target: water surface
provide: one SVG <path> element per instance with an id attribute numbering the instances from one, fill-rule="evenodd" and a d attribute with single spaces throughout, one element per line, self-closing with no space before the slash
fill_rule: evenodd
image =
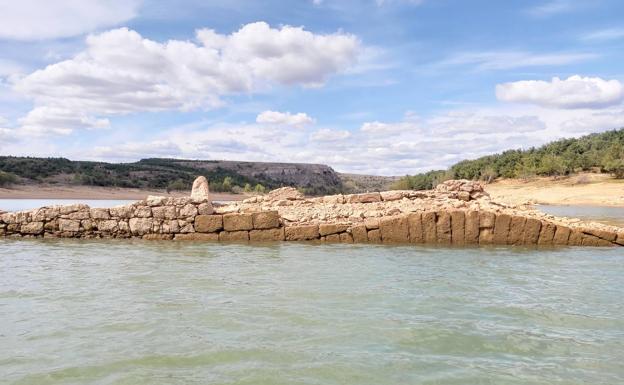
<path id="1" fill-rule="evenodd" d="M 0 248 L 0 384 L 601 384 L 624 383 L 624 255 L 620 249 L 590 249 L 568 248 L 538 250 L 503 247 L 458 249 L 454 248 L 295 244 L 251 245 L 128 241 L 32 240 L 3 239 Z"/>
<path id="2" fill-rule="evenodd" d="M 0 210 L 10 212 L 28 210 L 45 206 L 60 205 L 67 205 L 79 203 L 88 205 L 93 208 L 107 208 L 134 202 L 137 200 L 100 200 L 78 199 L 0 199 Z"/>
<path id="3" fill-rule="evenodd" d="M 624 227 L 624 207 L 591 206 L 575 205 L 539 205 L 535 207 L 541 211 L 556 216 L 578 218 L 587 221 L 596 221 L 596 222 Z"/>

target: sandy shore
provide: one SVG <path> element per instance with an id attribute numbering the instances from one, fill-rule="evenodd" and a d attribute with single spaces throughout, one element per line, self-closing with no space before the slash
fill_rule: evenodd
<path id="1" fill-rule="evenodd" d="M 144 199 L 149 195 L 181 197 L 190 195 L 187 191 L 167 193 L 165 190 L 147 190 L 127 188 L 94 187 L 88 186 L 15 186 L 11 188 L 0 188 L 0 199 L 91 199 L 96 200 L 100 199 L 107 200 L 139 200 Z M 211 195 L 213 200 L 222 201 L 233 201 L 245 199 L 247 196 L 243 194 L 213 193 Z"/>
<path id="2" fill-rule="evenodd" d="M 552 178 L 539 178 L 529 181 L 525 181 L 513 179 L 498 181 L 488 185 L 484 188 L 491 196 L 493 200 L 513 204 L 523 204 L 527 203 L 557 205 L 586 205 L 620 207 L 624 207 L 624 180 L 617 180 L 607 175 L 597 174 L 581 174 L 556 180 Z"/>

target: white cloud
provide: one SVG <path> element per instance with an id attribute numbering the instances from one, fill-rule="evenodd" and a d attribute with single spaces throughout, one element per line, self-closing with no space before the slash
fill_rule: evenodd
<path id="1" fill-rule="evenodd" d="M 600 78 L 583 77 L 576 75 L 563 80 L 557 77 L 553 78 L 551 82 L 535 80 L 530 80 L 506 83 L 497 85 L 496 90 L 497 98 L 502 101 L 534 104 L 547 107 L 562 108 L 602 108 L 618 104 L 624 99 L 624 86 L 617 80 L 604 80 Z"/>
<path id="2" fill-rule="evenodd" d="M 350 132 L 345 130 L 335 130 L 324 128 L 313 132 L 310 136 L 311 139 L 318 142 L 328 142 L 341 141 L 346 139 L 351 136 Z"/>
<path id="3" fill-rule="evenodd" d="M 289 85 L 318 86 L 324 83 L 330 75 L 343 71 L 356 61 L 361 44 L 355 36 L 339 32 L 325 35 L 314 34 L 299 27 L 284 26 L 276 30 L 262 21 L 246 25 L 230 35 L 223 35 L 207 29 L 198 30 L 196 36 L 198 43 L 188 41 L 172 40 L 162 43 L 143 38 L 137 32 L 122 28 L 87 37 L 87 48 L 72 59 L 50 65 L 16 81 L 15 90 L 33 99 L 37 107 L 56 108 L 73 112 L 79 116 L 88 116 L 87 122 L 93 122 L 96 116 L 122 114 L 140 111 L 155 111 L 173 109 L 215 108 L 222 104 L 221 97 L 233 94 L 255 92 L 266 89 L 272 85 Z"/>
<path id="4" fill-rule="evenodd" d="M 521 51 L 488 51 L 484 52 L 469 52 L 461 53 L 439 63 L 438 65 L 445 66 L 468 65 L 474 65 L 477 70 L 503 70 L 517 68 L 548 66 L 558 66 L 576 63 L 596 58 L 597 54 L 587 53 L 554 53 L 544 54 Z"/>
<path id="5" fill-rule="evenodd" d="M 538 17 L 548 17 L 553 15 L 571 11 L 575 8 L 570 0 L 550 0 L 538 5 L 528 9 L 529 16 Z"/>
<path id="6" fill-rule="evenodd" d="M 33 134 L 39 134 L 52 133 L 64 135 L 71 133 L 73 130 L 78 128 L 95 129 L 110 128 L 110 123 L 108 119 L 100 119 L 67 109 L 57 107 L 43 106 L 32 109 L 25 117 L 19 119 L 22 131 Z"/>
<path id="7" fill-rule="evenodd" d="M 113 146 L 98 146 L 93 149 L 93 153 L 98 156 L 110 159 L 132 159 L 154 157 L 179 157 L 182 151 L 178 145 L 168 140 L 155 140 L 157 141 L 141 142 L 125 143 Z"/>
<path id="8" fill-rule="evenodd" d="M 596 31 L 586 34 L 582 36 L 582 40 L 591 41 L 604 41 L 609 40 L 620 39 L 624 38 L 624 28 L 612 28 L 608 29 L 604 29 Z"/>
<path id="9" fill-rule="evenodd" d="M 35 40 L 73 36 L 85 33 L 101 28 L 117 25 L 135 17 L 140 5 L 140 0 L 57 0 L 51 1 L 29 0 L 0 0 L 0 39 Z"/>
<path id="10" fill-rule="evenodd" d="M 262 124 L 268 124 L 287 125 L 299 127 L 310 124 L 314 123 L 314 119 L 309 116 L 305 113 L 300 113 L 292 114 L 289 112 L 281 112 L 268 110 L 259 114 L 256 119 L 256 122 Z"/>

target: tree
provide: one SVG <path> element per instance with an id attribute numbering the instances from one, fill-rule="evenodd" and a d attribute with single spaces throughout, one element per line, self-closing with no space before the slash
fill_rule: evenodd
<path id="1" fill-rule="evenodd" d="M 232 190 L 232 178 L 228 176 L 226 176 L 223 181 L 222 184 L 222 190 L 228 192 Z"/>
<path id="2" fill-rule="evenodd" d="M 248 193 L 252 191 L 252 187 L 251 187 L 250 183 L 246 183 L 244 186 L 244 192 Z"/>
<path id="3" fill-rule="evenodd" d="M 611 161 L 605 165 L 605 171 L 606 171 L 613 174 L 617 179 L 624 179 L 624 159 L 617 159 Z"/>
<path id="4" fill-rule="evenodd" d="M 15 183 L 17 180 L 17 178 L 14 174 L 6 172 L 0 171 L 0 186 L 6 186 Z"/>
<path id="5" fill-rule="evenodd" d="M 261 184 L 258 183 L 254 188 L 254 192 L 262 194 L 265 193 L 265 187 Z"/>

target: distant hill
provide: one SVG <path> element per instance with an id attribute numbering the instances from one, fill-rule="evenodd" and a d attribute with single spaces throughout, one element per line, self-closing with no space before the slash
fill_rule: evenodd
<path id="1" fill-rule="evenodd" d="M 450 179 L 465 179 L 491 181 L 497 178 L 522 178 L 527 179 L 533 176 L 561 176 L 583 171 L 591 171 L 614 174 L 616 178 L 624 178 L 624 128 L 620 129 L 589 135 L 578 138 L 558 140 L 537 148 L 532 148 L 525 150 L 512 150 L 471 160 L 465 160 L 455 164 L 446 170 L 435 170 L 401 178 L 391 186 L 396 189 L 430 189 L 442 181 Z"/>
<path id="2" fill-rule="evenodd" d="M 203 175 L 209 179 L 211 190 L 216 191 L 238 192 L 246 190 L 262 191 L 283 186 L 294 186 L 311 195 L 339 193 L 344 190 L 341 178 L 331 167 L 319 164 L 279 163 L 166 159 L 145 159 L 132 163 L 115 163 L 80 161 L 73 161 L 63 158 L 41 158 L 1 156 L 0 161 L 0 185 L 9 183 L 26 184 L 35 184 L 39 183 L 69 185 L 83 185 L 177 190 L 189 190 L 196 176 Z"/>

